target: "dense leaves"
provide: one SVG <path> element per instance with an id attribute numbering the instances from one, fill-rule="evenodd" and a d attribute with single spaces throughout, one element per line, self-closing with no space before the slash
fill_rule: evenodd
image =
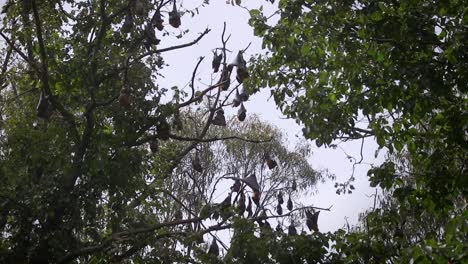
<path id="1" fill-rule="evenodd" d="M 278 22 L 273 23 L 259 10 L 251 10 L 251 23 L 256 34 L 262 38 L 267 54 L 256 58 L 248 85 L 252 91 L 270 86 L 276 102 L 286 114 L 304 125 L 303 134 L 316 142 L 317 146 L 334 146 L 334 140 L 346 141 L 373 137 L 381 147 L 397 155 L 406 153 L 405 160 L 411 165 L 409 170 L 403 170 L 391 159 L 369 171 L 371 185 L 380 187 L 387 193 L 382 208 L 371 212 L 363 219 L 364 228 L 346 235 L 346 245 L 337 244 L 349 261 L 362 263 L 387 261 L 427 263 L 431 262 L 444 263 L 449 259 L 466 260 L 466 237 L 451 233 L 455 222 L 460 233 L 466 226 L 466 204 L 468 181 L 466 176 L 467 116 L 467 25 L 466 4 L 462 1 L 288 1 L 279 1 Z M 396 229 L 394 224 L 405 225 L 408 217 L 413 222 L 404 243 L 394 239 L 387 240 L 382 235 Z M 437 219 L 439 226 L 427 226 L 419 215 Z M 417 235 L 427 228 L 440 235 Z M 407 215 L 418 208 L 419 214 Z M 451 240 L 444 239 L 447 234 Z"/>

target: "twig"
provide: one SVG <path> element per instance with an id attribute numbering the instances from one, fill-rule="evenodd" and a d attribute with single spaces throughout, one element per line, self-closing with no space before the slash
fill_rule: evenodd
<path id="1" fill-rule="evenodd" d="M 212 190 L 209 198 L 208 201 L 212 202 L 213 196 L 216 189 L 217 184 L 223 179 L 228 179 L 227 175 L 233 175 L 236 173 L 227 173 L 223 175 L 216 180 L 213 186 L 213 189 Z"/>
<path id="2" fill-rule="evenodd" d="M 242 53 L 246 53 L 244 52 L 250 47 L 251 43 L 250 41 L 249 43 L 245 49 L 241 50 Z"/>
<path id="3" fill-rule="evenodd" d="M 201 56 L 203 57 L 200 57 L 198 62 L 195 67 L 193 73 L 192 72 L 191 87 L 192 93 L 189 101 L 193 99 L 195 94 L 195 87 L 194 83 L 197 70 L 199 66 L 204 59 L 205 57 Z"/>
<path id="4" fill-rule="evenodd" d="M 266 18 L 266 20 L 268 20 L 274 16 L 280 13 L 280 10 L 276 10 L 275 12 Z"/>
<path id="5" fill-rule="evenodd" d="M 363 136 L 360 149 L 360 161 L 356 163 L 358 164 L 362 163 L 363 159 L 363 148 L 365 139 Z"/>
<path id="6" fill-rule="evenodd" d="M 227 101 L 234 91 L 236 91 L 241 84 L 242 83 L 238 83 L 235 88 L 231 90 L 227 95 L 223 101 L 220 105 L 216 110 L 217 110 L 225 106 L 232 104 L 233 103 L 227 104 L 226 103 Z"/>

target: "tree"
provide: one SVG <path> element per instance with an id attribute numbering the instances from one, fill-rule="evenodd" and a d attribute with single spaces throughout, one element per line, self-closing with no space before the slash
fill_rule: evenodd
<path id="1" fill-rule="evenodd" d="M 174 262 L 343 263 L 396 262 L 466 262 L 466 130 L 467 126 L 466 103 L 466 9 L 461 1 L 427 1 L 279 1 L 279 22 L 273 26 L 259 10 L 251 10 L 251 24 L 270 52 L 247 63 L 242 49 L 233 64 L 226 63 L 229 40 L 225 27 L 213 61 L 214 79 L 201 89 L 196 88 L 195 79 L 202 56 L 189 76 L 190 87 L 166 89 L 158 85 L 159 70 L 165 66 L 163 54 L 195 44 L 210 32 L 208 28 L 195 39 L 185 40 L 185 31 L 170 29 L 180 27 L 186 13 L 196 14 L 196 10 L 185 10 L 179 1 L 161 0 L 69 1 L 9 0 L 2 9 L 3 26 L 0 30 L 3 62 L 0 71 L 0 230 L 0 261 L 8 263 L 120 262 L 125 261 L 166 263 Z M 300 204 L 296 196 L 322 178 L 306 161 L 309 147 L 303 146 L 293 151 L 287 149 L 276 130 L 254 118 L 252 122 L 239 123 L 247 118 L 243 103 L 254 92 L 267 85 L 276 88 L 273 92 L 276 102 L 286 114 L 304 124 L 304 134 L 318 145 L 333 146 L 335 140 L 362 140 L 373 137 L 393 155 L 400 155 L 369 171 L 370 182 L 386 191 L 382 203 L 364 215 L 361 227 L 348 232 L 320 233 L 317 227 L 318 208 Z M 249 198 L 258 204 L 251 216 L 241 214 L 243 192 L 247 206 Z M 224 245 L 214 232 L 229 229 L 233 235 L 229 245 Z M 239 108 L 237 124 L 224 112 L 231 106 Z M 282 214 L 277 210 L 280 190 L 288 201 Z M 181 44 L 167 47 L 166 37 L 182 38 Z M 231 187 L 219 197 L 213 194 L 221 183 Z M 407 232 L 402 236 L 382 237 L 386 232 L 397 233 L 402 229 Z M 406 159 L 410 164 L 408 173 L 397 166 Z M 298 232 L 305 225 L 315 232 Z M 279 228 L 271 229 L 275 219 L 279 219 Z"/>
<path id="2" fill-rule="evenodd" d="M 386 170 L 393 170 L 393 175 L 397 178 L 395 186 L 385 188 L 380 196 L 376 190 L 374 206 L 361 215 L 361 223 L 346 234 L 342 233 L 342 240 L 338 239 L 337 246 L 349 262 L 360 263 L 374 262 L 379 263 L 406 263 L 412 260 L 418 263 L 447 263 L 447 258 L 454 263 L 463 263 L 466 259 L 466 249 L 467 233 L 465 201 L 460 197 L 452 201 L 454 208 L 446 212 L 442 212 L 443 208 L 432 208 L 435 210 L 428 210 L 431 201 L 421 199 L 421 197 L 409 196 L 412 191 L 419 188 L 417 183 L 418 171 L 418 166 L 411 161 L 411 156 L 407 152 L 393 155 L 389 157 L 390 162 L 386 166 Z M 377 173 L 383 175 L 388 175 L 381 172 Z"/>
<path id="3" fill-rule="evenodd" d="M 267 138 L 263 143 L 245 142 L 238 140 L 203 142 L 198 145 L 196 150 L 181 161 L 171 178 L 167 179 L 164 187 L 169 195 L 176 201 L 168 213 L 169 218 L 181 211 L 185 218 L 200 216 L 208 217 L 215 222 L 225 223 L 227 219 L 232 218 L 234 236 L 227 246 L 216 236 L 205 238 L 205 242 L 219 241 L 215 243 L 223 246 L 227 254 L 223 260 L 227 261 L 251 263 L 252 261 L 261 263 L 271 261 L 268 255 L 273 242 L 280 243 L 281 239 L 276 237 L 270 230 L 278 226 L 275 234 L 282 236 L 293 220 L 298 229 L 304 223 L 305 211 L 311 208 L 309 203 L 304 205 L 297 199 L 303 191 L 310 190 L 322 176 L 311 168 L 307 161 L 310 149 L 307 144 L 299 146 L 291 152 L 283 145 L 280 132 L 269 125 L 262 122 L 253 115 L 248 121 L 242 122 L 227 120 L 232 125 L 228 128 L 214 128 L 207 133 L 208 138 L 222 137 L 227 138 L 232 135 L 242 138 Z M 191 138 L 195 137 L 203 118 L 196 112 L 185 113 L 184 128 L 186 137 Z M 213 256 L 204 254 L 207 250 L 202 245 L 190 245 L 189 250 L 195 252 L 204 263 L 217 260 Z M 256 175 L 260 196 L 259 207 L 254 202 L 255 193 L 251 183 L 246 180 Z M 186 227 L 196 232 L 203 232 L 206 222 L 192 225 Z M 270 169 L 265 159 L 265 153 L 278 164 L 275 168 Z M 294 202 L 294 208 L 287 210 L 286 203 L 290 196 Z M 282 208 L 282 212 L 277 211 L 278 203 Z M 257 221 L 251 221 L 252 217 L 258 217 Z M 283 201 L 278 201 L 278 196 L 282 196 Z M 159 154 L 164 155 L 166 151 L 161 150 Z M 277 222 L 283 216 L 288 218 Z M 198 236 L 197 241 L 202 241 L 202 237 Z M 245 183 L 236 179 L 246 179 Z M 179 147 L 171 145 L 172 150 Z M 317 259 L 323 256 L 319 253 Z"/>
<path id="4" fill-rule="evenodd" d="M 167 29 L 169 25 L 175 28 L 180 27 L 182 10 L 187 14 L 196 10 L 183 10 L 179 1 L 150 1 L 146 0 L 116 1 L 52 1 L 25 0 L 8 2 L 2 7 L 3 26 L 0 30 L 3 60 L 0 83 L 0 178 L 1 218 L 0 261 L 7 263 L 117 262 L 132 259 L 136 262 L 194 262 L 198 260 L 217 261 L 215 243 L 211 242 L 208 255 L 197 243 L 203 235 L 226 229 L 247 234 L 251 239 L 258 238 L 259 225 L 267 226 L 268 218 L 284 218 L 311 210 L 304 208 L 278 215 L 268 210 L 280 187 L 289 194 L 295 180 L 300 190 L 314 185 L 321 176 L 310 167 L 305 158 L 308 153 L 307 146 L 292 152 L 286 149 L 278 131 L 254 118 L 252 122 L 235 125 L 222 111 L 238 100 L 240 121 L 246 113 L 242 102 L 248 100 L 248 94 L 244 92 L 240 83 L 249 76 L 241 50 L 234 65 L 225 63 L 228 39 L 223 32 L 213 65 L 219 81 L 197 90 L 194 84 L 197 71 L 204 58 L 200 58 L 191 74 L 191 86 L 186 90 L 175 87 L 169 90 L 158 86 L 158 71 L 165 65 L 162 53 L 187 47 L 196 43 L 209 33 L 209 28 L 196 38 L 174 46 L 165 46 L 164 36 L 184 37 L 184 32 Z M 227 183 L 239 178 L 246 197 L 253 191 L 259 203 L 250 217 L 236 217 L 229 200 L 218 201 L 209 194 L 226 173 L 230 178 Z M 272 172 L 265 172 L 265 158 L 271 164 L 274 158 L 278 168 Z M 259 179 L 259 189 L 246 180 L 255 172 Z M 235 69 L 238 83 L 230 82 Z M 229 251 L 231 258 L 236 259 L 239 254 Z M 193 196 L 188 195 L 187 188 L 194 188 Z M 201 167 L 195 166 L 197 154 Z"/>
<path id="5" fill-rule="evenodd" d="M 391 206 L 383 206 L 382 211 L 369 213 L 366 219 L 373 218 L 372 223 L 363 225 L 377 228 L 391 220 L 401 224 L 406 211 L 417 205 L 421 213 L 443 220 L 440 227 L 451 238 L 424 236 L 421 243 L 433 247 L 435 243 L 442 247 L 458 248 L 452 252 L 433 252 L 432 261 L 447 262 L 447 259 L 465 260 L 466 256 L 461 249 L 465 249 L 466 237 L 453 235 L 454 226 L 462 227 L 466 221 L 466 197 L 468 184 L 466 174 L 466 130 L 468 125 L 466 96 L 467 90 L 467 46 L 466 7 L 462 1 L 294 1 L 283 0 L 278 2 L 279 10 L 269 18 L 259 10 L 251 10 L 251 23 L 256 34 L 263 38 L 263 45 L 269 52 L 264 56 L 258 56 L 251 70 L 253 77 L 247 83 L 250 90 L 255 91 L 263 87 L 275 87 L 272 91 L 276 102 L 286 114 L 304 125 L 303 134 L 316 142 L 317 146 L 334 146 L 334 140 L 348 141 L 375 138 L 381 148 L 385 148 L 391 153 L 408 153 L 411 168 L 416 168 L 411 175 L 412 183 L 408 184 L 391 160 L 368 172 L 372 184 L 390 192 L 385 201 L 389 204 L 397 200 L 397 210 L 390 210 Z M 426 263 L 430 260 L 422 256 L 421 247 L 408 243 L 403 246 L 417 262 Z M 354 243 L 369 234 L 365 233 L 351 233 L 347 245 L 362 246 Z M 361 257 L 355 252 L 345 251 L 352 263 Z M 381 229 L 371 233 L 380 245 L 386 244 L 379 236 Z M 417 220 L 411 236 L 419 229 L 424 230 L 424 222 Z M 267 20 L 277 14 L 280 20 L 274 25 Z M 392 253 L 386 248 L 379 247 L 379 252 Z M 461 210 L 455 206 L 461 200 Z M 360 249 L 372 252 L 368 246 Z M 369 261 L 369 256 L 360 262 Z M 414 242 L 413 237 L 406 240 Z"/>

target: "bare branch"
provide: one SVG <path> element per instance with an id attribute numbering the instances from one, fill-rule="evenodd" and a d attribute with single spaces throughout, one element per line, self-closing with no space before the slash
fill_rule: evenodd
<path id="1" fill-rule="evenodd" d="M 250 41 L 249 43 L 246 48 L 245 48 L 242 50 L 241 51 L 242 53 L 246 53 L 244 52 L 250 47 L 251 43 Z"/>
<path id="2" fill-rule="evenodd" d="M 179 103 L 179 108 L 187 106 L 199 100 L 205 95 L 209 92 L 215 89 L 216 88 L 223 86 L 227 81 L 227 80 L 220 83 L 218 83 L 214 85 L 207 87 L 205 90 L 201 91 L 199 95 L 187 101 L 180 104 Z"/>
<path id="3" fill-rule="evenodd" d="M 272 138 L 264 140 L 252 139 L 248 139 L 236 136 L 216 137 L 206 139 L 200 138 L 192 138 L 186 137 L 170 134 L 169 136 L 170 138 L 182 141 L 202 142 L 212 142 L 219 141 L 230 140 L 234 139 L 246 142 L 255 143 L 267 143 L 272 141 Z"/>
<path id="4" fill-rule="evenodd" d="M 187 43 L 179 45 L 169 47 L 155 50 L 156 51 L 150 51 L 143 54 L 139 56 L 134 60 L 137 61 L 138 61 L 144 58 L 144 57 L 169 51 L 174 50 L 175 50 L 191 46 L 197 43 L 207 34 L 211 31 L 211 30 L 207 28 L 204 32 L 201 33 L 199 37 L 197 37 L 194 41 Z"/>
<path id="5" fill-rule="evenodd" d="M 298 208 L 296 208 L 292 210 L 287 213 L 280 215 L 263 216 L 264 217 L 260 216 L 252 219 L 259 220 L 263 220 L 275 218 L 281 218 L 292 215 L 294 212 L 303 210 L 308 209 L 320 210 L 325 211 L 331 211 L 333 205 L 327 208 L 318 207 L 310 206 L 306 206 Z"/>
<path id="6" fill-rule="evenodd" d="M 192 93 L 189 101 L 193 99 L 195 94 L 195 84 L 194 84 L 196 73 L 197 70 L 202 61 L 203 61 L 204 57 L 200 57 L 198 63 L 197 63 L 195 68 L 194 69 L 193 74 L 192 72 L 191 87 Z"/>

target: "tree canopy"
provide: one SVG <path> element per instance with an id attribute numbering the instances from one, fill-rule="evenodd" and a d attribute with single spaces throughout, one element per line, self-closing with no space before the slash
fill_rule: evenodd
<path id="1" fill-rule="evenodd" d="M 368 174 L 371 185 L 380 187 L 387 193 L 381 208 L 376 208 L 363 219 L 364 228 L 350 234 L 342 248 L 351 262 L 399 262 L 446 263 L 447 259 L 466 260 L 466 225 L 466 199 L 468 183 L 466 175 L 467 117 L 467 9 L 465 1 L 279 1 L 277 13 L 268 17 L 259 10 L 251 10 L 251 23 L 256 35 L 261 37 L 268 54 L 257 56 L 248 85 L 253 92 L 263 87 L 271 87 L 276 102 L 283 112 L 303 125 L 304 136 L 314 140 L 317 146 L 334 146 L 334 141 L 361 140 L 363 145 L 365 138 L 375 138 L 380 147 L 389 151 L 391 157 L 381 166 L 370 170 Z M 382 238 L 382 234 L 391 233 L 395 226 L 407 232 L 404 240 Z M 275 15 L 280 16 L 277 23 L 268 22 Z M 402 161 L 410 165 L 401 167 Z"/>
<path id="2" fill-rule="evenodd" d="M 186 88 L 160 86 L 161 70 L 167 67 L 163 53 L 183 49 L 197 43 L 210 33 L 209 28 L 190 40 L 182 28 L 189 13 L 193 16 L 210 1 L 200 1 L 200 6 L 190 11 L 179 0 L 104 0 L 78 1 L 8 0 L 2 8 L 0 94 L 0 262 L 11 263 L 436 263 L 464 263 L 468 261 L 467 178 L 467 38 L 468 9 L 464 1 L 399 0 L 391 1 L 364 1 L 294 0 L 264 1 L 276 8 L 273 14 L 264 14 L 261 8 L 250 10 L 250 25 L 263 42 L 265 53 L 247 59 L 245 50 L 230 50 L 229 25 L 225 24 L 218 43 L 201 53 L 192 72 L 184 73 L 190 82 Z M 314 205 L 302 197 L 313 190 L 318 182 L 330 180 L 309 164 L 311 146 L 305 141 L 291 149 L 278 129 L 248 112 L 244 103 L 260 89 L 270 89 L 279 108 L 303 127 L 304 136 L 320 147 L 335 147 L 337 142 L 344 141 L 374 139 L 388 154 L 385 163 L 368 171 L 369 183 L 383 193 L 375 196 L 374 206 L 362 214 L 359 225 L 330 232 L 320 232 L 318 221 L 330 208 L 325 205 Z M 202 63 L 210 63 L 213 71 L 210 80 L 197 80 L 197 73 Z M 351 180 L 337 185 L 341 194 L 354 189 Z M 228 239 L 219 237 L 220 232 L 229 232 Z M 232 5 L 242 6 L 243 1 L 229 1 Z M 168 44 L 170 38 L 178 40 L 178 44 Z"/>

